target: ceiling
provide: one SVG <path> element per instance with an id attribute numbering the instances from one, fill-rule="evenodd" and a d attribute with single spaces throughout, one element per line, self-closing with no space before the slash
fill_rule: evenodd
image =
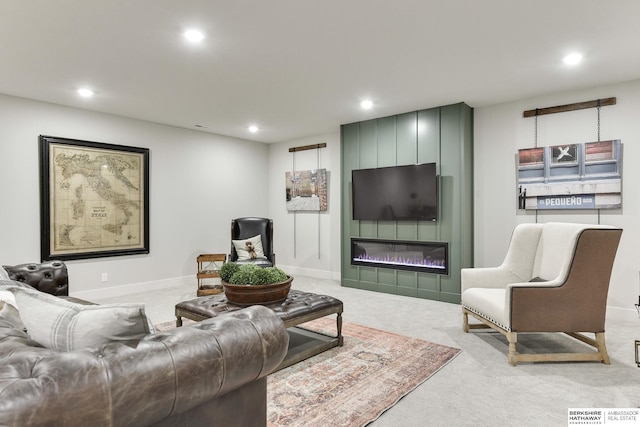
<path id="1" fill-rule="evenodd" d="M 341 0 L 186 0 L 1 0 L 0 5 L 0 93 L 267 143 L 293 140 L 337 131 L 342 124 L 459 102 L 480 107 L 523 98 L 626 81 L 640 78 L 640 2 L 636 0 Z M 207 35 L 200 44 L 187 44 L 181 33 L 194 26 Z M 564 54 L 580 50 L 585 57 L 580 65 L 568 68 L 562 61 Z M 79 97 L 75 91 L 82 86 L 91 87 L 96 94 L 87 100 Z M 358 105 L 365 98 L 373 99 L 374 107 L 364 112 Z M 260 128 L 254 135 L 246 129 L 253 123 Z"/>

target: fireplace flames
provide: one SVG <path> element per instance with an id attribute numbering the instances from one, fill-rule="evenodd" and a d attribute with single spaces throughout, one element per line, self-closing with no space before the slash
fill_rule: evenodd
<path id="1" fill-rule="evenodd" d="M 396 256 L 387 254 L 382 256 L 376 255 L 362 255 L 359 257 L 354 257 L 353 260 L 361 262 L 408 266 L 417 267 L 421 267 L 441 269 L 446 269 L 446 263 L 444 259 L 421 258 Z"/>

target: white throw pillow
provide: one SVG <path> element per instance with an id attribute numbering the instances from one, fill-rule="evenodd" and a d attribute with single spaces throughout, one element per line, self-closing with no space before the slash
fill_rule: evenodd
<path id="1" fill-rule="evenodd" d="M 18 311 L 16 307 L 3 301 L 0 301 L 0 319 L 6 320 L 10 323 L 12 327 L 19 330 L 24 331 L 25 328 L 22 322 Z"/>
<path id="2" fill-rule="evenodd" d="M 7 290 L 0 290 L 0 302 L 5 303 L 6 303 L 15 307 L 17 306 L 15 298 L 12 292 L 11 292 Z"/>
<path id="3" fill-rule="evenodd" d="M 17 305 L 14 294 L 12 290 L 18 288 L 26 288 L 35 292 L 38 292 L 24 283 L 12 281 L 8 279 L 0 279 L 0 301 L 5 302 L 13 306 L 13 307 L 17 307 Z M 0 270 L 4 270 L 1 267 Z"/>
<path id="4" fill-rule="evenodd" d="M 0 280 L 11 280 L 9 276 L 7 271 L 4 268 L 0 267 Z"/>
<path id="5" fill-rule="evenodd" d="M 257 235 L 248 239 L 242 240 L 232 240 L 232 242 L 238 255 L 238 260 L 247 260 L 265 257 L 261 240 L 261 236 Z"/>
<path id="6" fill-rule="evenodd" d="M 146 316 L 143 304 L 86 305 L 74 303 L 45 293 L 26 292 L 22 290 L 14 290 L 15 296 L 21 318 L 31 339 L 45 347 L 59 351 L 71 351 L 88 348 L 95 348 L 114 341 L 119 341 L 140 339 L 153 331 Z"/>

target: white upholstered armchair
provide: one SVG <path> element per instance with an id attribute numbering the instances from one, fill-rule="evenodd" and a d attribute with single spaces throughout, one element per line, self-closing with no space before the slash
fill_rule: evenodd
<path id="1" fill-rule="evenodd" d="M 544 224 L 521 224 L 516 227 L 505 259 L 498 268 L 462 268 L 461 277 L 463 328 L 466 333 L 472 328 L 491 328 L 504 334 L 509 342 L 508 361 L 513 365 L 519 362 L 567 361 L 600 361 L 606 364 L 610 363 L 604 340 L 606 305 L 610 276 L 622 229 L 606 226 L 563 223 L 548 223 Z M 596 348 L 596 352 L 576 353 L 519 354 L 516 349 L 517 335 L 522 332 L 563 332 Z M 469 324 L 469 314 L 482 323 Z M 583 333 L 595 333 L 594 340 Z"/>

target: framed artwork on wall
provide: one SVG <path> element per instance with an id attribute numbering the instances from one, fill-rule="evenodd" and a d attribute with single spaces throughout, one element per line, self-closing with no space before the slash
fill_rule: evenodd
<path id="1" fill-rule="evenodd" d="M 622 205 L 622 144 L 620 139 L 594 142 L 522 149 L 517 154 L 517 168 L 518 180 L 517 185 L 519 209 L 554 209 L 558 210 L 579 209 L 620 209 Z"/>
<path id="2" fill-rule="evenodd" d="M 327 173 L 326 169 L 316 169 L 314 170 L 308 170 L 285 172 L 286 196 L 286 203 L 287 211 L 327 211 Z"/>
<path id="3" fill-rule="evenodd" d="M 149 149 L 47 136 L 39 136 L 40 172 L 41 238 L 41 260 L 58 259 L 63 260 L 84 259 L 149 253 Z"/>

